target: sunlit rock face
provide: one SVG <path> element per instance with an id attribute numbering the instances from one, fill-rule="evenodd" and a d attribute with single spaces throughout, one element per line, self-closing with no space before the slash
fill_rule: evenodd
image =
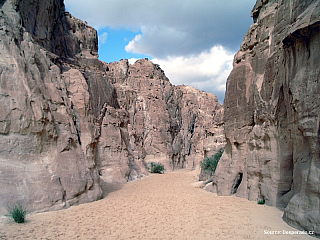
<path id="1" fill-rule="evenodd" d="M 151 162 L 161 162 L 167 170 L 173 170 L 179 168 L 194 168 L 198 167 L 200 162 L 205 156 L 214 154 L 220 147 L 224 145 L 223 126 L 222 118 L 223 114 L 223 109 L 219 103 L 215 95 L 201 91 L 189 86 L 173 86 L 166 77 L 164 73 L 159 66 L 146 59 L 141 59 L 131 66 L 127 60 L 108 64 L 105 63 L 106 73 L 107 77 L 113 84 L 116 90 L 119 104 L 122 114 L 125 120 L 122 124 L 123 131 L 121 136 L 126 138 L 125 143 L 128 149 L 129 159 L 134 159 L 134 161 L 139 167 L 146 166 Z M 101 157 L 101 168 L 106 170 L 108 163 L 108 158 Z M 101 128 L 108 132 L 107 127 Z M 102 149 L 106 149 L 102 144 Z M 133 178 L 137 177 L 132 175 Z"/>
<path id="2" fill-rule="evenodd" d="M 97 50 L 96 31 L 79 20 L 64 12 L 64 6 L 62 1 L 9 1 L 1 1 L 0 57 L 1 61 L 0 94 L 0 169 L 1 173 L 0 184 L 0 199 L 1 211 L 7 205 L 17 201 L 27 204 L 30 210 L 51 210 L 78 203 L 92 201 L 100 198 L 101 194 L 93 147 L 96 140 L 93 134 L 95 128 L 92 102 L 87 81 L 83 73 L 92 73 L 91 69 L 83 70 L 87 63 L 81 61 L 82 57 L 86 55 L 88 64 L 97 60 Z M 104 101 L 110 101 L 107 96 Z"/>
<path id="3" fill-rule="evenodd" d="M 267 204 L 285 209 L 283 219 L 292 226 L 302 229 L 313 231 L 320 235 L 320 218 L 319 199 L 320 193 L 320 151 L 320 100 L 319 96 L 320 86 L 319 82 L 320 74 L 319 68 L 320 44 L 320 1 L 309 1 L 294 0 L 286 1 L 258 0 L 252 12 L 254 22 L 245 36 L 240 49 L 234 59 L 234 67 L 227 81 L 227 88 L 224 106 L 224 118 L 226 142 L 226 147 L 215 174 L 213 185 L 216 192 L 220 195 L 228 195 L 233 194 L 254 201 L 265 199 Z"/>
<path id="4" fill-rule="evenodd" d="M 67 13 L 61 0 L 23 0 L 8 0 L 0 2 L 0 165 L 0 213 L 5 213 L 5 206 L 17 201 L 26 204 L 31 211 L 53 210 L 80 203 L 97 200 L 102 197 L 101 185 L 105 183 L 130 181 L 148 174 L 146 167 L 149 161 L 161 161 L 168 170 L 179 168 L 196 168 L 205 155 L 212 154 L 224 143 L 222 118 L 223 110 L 215 96 L 186 86 L 172 86 L 159 66 L 147 60 L 139 60 L 132 66 L 125 60 L 109 64 L 99 61 L 97 51 L 97 35 L 96 30 Z"/>

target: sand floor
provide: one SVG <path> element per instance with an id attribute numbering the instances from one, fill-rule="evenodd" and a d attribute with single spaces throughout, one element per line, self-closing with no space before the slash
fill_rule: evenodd
<path id="1" fill-rule="evenodd" d="M 276 208 L 258 204 L 250 201 L 232 196 L 221 197 L 191 185 L 198 178 L 196 173 L 184 170 L 166 173 L 161 175 L 156 174 L 149 177 L 120 186 L 110 186 L 109 192 L 103 200 L 71 207 L 65 210 L 36 214 L 28 214 L 26 224 L 16 224 L 11 219 L 4 217 L 0 218 L 0 239 L 317 239 L 306 235 L 293 235 L 283 234 L 283 230 L 291 231 L 295 230 L 281 220 L 282 212 Z M 265 231 L 281 231 L 280 235 L 264 234 Z"/>

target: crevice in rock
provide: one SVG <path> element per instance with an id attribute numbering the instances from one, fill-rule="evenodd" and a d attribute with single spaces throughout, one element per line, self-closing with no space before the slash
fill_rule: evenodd
<path id="1" fill-rule="evenodd" d="M 87 184 L 84 189 L 81 191 L 73 195 L 73 198 L 76 198 L 80 196 L 85 193 L 88 189 L 87 188 Z"/>
<path id="2" fill-rule="evenodd" d="M 58 177 L 58 181 L 61 187 L 62 196 L 61 201 L 65 206 L 66 204 L 66 190 L 64 189 L 62 184 L 61 181 L 60 177 Z"/>
<path id="3" fill-rule="evenodd" d="M 234 141 L 234 144 L 237 150 L 239 151 L 240 149 L 241 144 L 240 143 L 236 141 L 235 143 Z"/>
<path id="4" fill-rule="evenodd" d="M 231 194 L 235 194 L 237 191 L 242 181 L 243 175 L 243 173 L 241 172 L 239 172 L 234 180 L 233 186 L 232 186 L 231 190 Z"/>
<path id="5" fill-rule="evenodd" d="M 79 145 L 81 146 L 82 145 L 81 138 L 81 133 L 80 122 L 79 124 L 78 119 L 80 119 L 80 117 L 75 115 L 79 115 L 75 112 L 74 106 L 72 100 L 71 102 L 71 108 L 73 111 L 73 115 L 72 117 L 75 129 L 76 129 L 76 133 Z"/>
<path id="6" fill-rule="evenodd" d="M 188 127 L 189 132 L 192 134 L 194 133 L 195 123 L 195 121 L 197 117 L 196 113 L 195 115 L 194 113 Z"/>

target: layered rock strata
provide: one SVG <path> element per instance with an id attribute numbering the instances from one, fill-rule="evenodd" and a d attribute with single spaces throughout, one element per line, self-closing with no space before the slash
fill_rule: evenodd
<path id="1" fill-rule="evenodd" d="M 319 80 L 320 76 L 319 58 L 320 54 L 320 1 L 312 0 L 305 1 L 297 0 L 284 1 L 280 0 L 258 0 L 252 12 L 254 23 L 245 36 L 240 49 L 234 59 L 234 67 L 227 81 L 227 90 L 224 105 L 225 110 L 224 115 L 226 142 L 226 147 L 215 174 L 213 185 L 218 195 L 226 195 L 235 194 L 253 201 L 264 199 L 268 205 L 276 206 L 285 209 L 283 219 L 292 226 L 320 234 L 320 179 L 320 100 L 319 96 L 320 88 Z"/>
<path id="2" fill-rule="evenodd" d="M 0 213 L 5 212 L 5 206 L 18 201 L 23 202 L 31 210 L 53 210 L 79 203 L 93 201 L 102 197 L 101 183 L 124 182 L 138 178 L 147 173 L 146 164 L 151 161 L 161 161 L 168 170 L 185 167 L 196 167 L 201 159 L 208 154 L 212 154 L 224 143 L 222 117 L 223 111 L 215 96 L 186 86 L 173 86 L 158 66 L 147 60 L 139 60 L 132 66 L 125 60 L 108 64 L 98 60 L 96 31 L 85 23 L 73 17 L 64 11 L 63 1 L 59 0 L 42 1 L 38 0 L 22 1 L 9 0 L 0 2 L 0 169 Z"/>

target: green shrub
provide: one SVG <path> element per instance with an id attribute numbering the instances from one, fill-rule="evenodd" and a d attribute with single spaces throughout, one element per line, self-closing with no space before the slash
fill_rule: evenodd
<path id="1" fill-rule="evenodd" d="M 223 153 L 224 149 L 222 148 L 220 148 L 218 152 L 214 155 L 208 158 L 205 158 L 201 163 L 201 165 L 200 165 L 204 172 L 210 173 L 210 177 L 213 176 L 213 175 L 215 171 L 219 161 Z"/>
<path id="2" fill-rule="evenodd" d="M 12 204 L 14 205 L 7 207 L 8 212 L 10 217 L 12 217 L 15 222 L 18 223 L 23 223 L 25 222 L 25 218 L 27 213 L 27 208 L 20 203 L 16 204 Z"/>
<path id="3" fill-rule="evenodd" d="M 165 170 L 164 165 L 158 162 L 159 163 L 152 162 L 150 163 L 151 167 L 150 169 L 151 173 L 164 173 Z"/>

